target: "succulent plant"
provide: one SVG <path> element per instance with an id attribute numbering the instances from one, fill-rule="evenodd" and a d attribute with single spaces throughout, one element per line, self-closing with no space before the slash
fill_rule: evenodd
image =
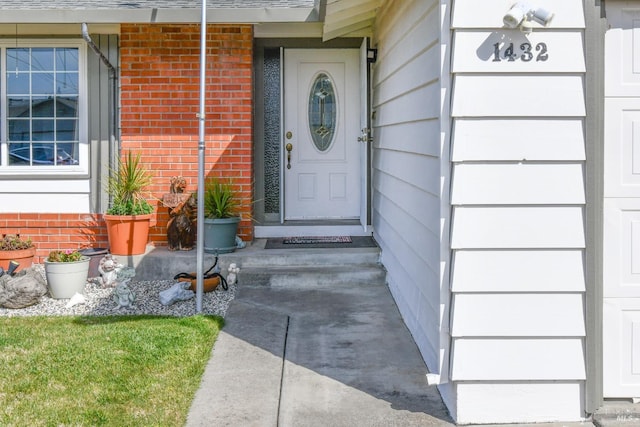
<path id="1" fill-rule="evenodd" d="M 50 252 L 47 258 L 47 261 L 52 262 L 73 262 L 80 261 L 83 257 L 82 253 L 76 250 L 68 250 L 64 251 L 60 250 L 55 250 Z"/>
<path id="2" fill-rule="evenodd" d="M 3 234 L 0 240 L 0 250 L 8 251 L 11 250 L 19 250 L 28 249 L 34 247 L 34 245 L 30 238 L 25 239 L 21 238 L 19 234 Z"/>

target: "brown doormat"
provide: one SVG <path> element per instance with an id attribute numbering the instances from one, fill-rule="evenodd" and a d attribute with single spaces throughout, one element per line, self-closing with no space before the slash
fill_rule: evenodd
<path id="1" fill-rule="evenodd" d="M 330 240 L 325 236 L 320 237 L 302 237 L 268 238 L 264 249 L 290 249 L 313 248 L 353 248 L 378 247 L 372 236 L 334 236 L 329 238 L 338 237 L 338 239 Z"/>

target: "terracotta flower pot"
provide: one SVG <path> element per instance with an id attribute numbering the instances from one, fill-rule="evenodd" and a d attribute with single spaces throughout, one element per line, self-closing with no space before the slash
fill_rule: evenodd
<path id="1" fill-rule="evenodd" d="M 126 216 L 104 214 L 103 217 L 107 226 L 110 253 L 114 255 L 120 255 L 124 256 L 131 255 L 139 255 L 145 253 L 148 240 L 150 224 L 153 214 Z"/>
<path id="2" fill-rule="evenodd" d="M 31 266 L 36 252 L 36 247 L 26 249 L 5 251 L 6 250 L 0 250 L 0 266 L 6 271 L 8 270 L 10 261 L 13 260 L 19 263 L 19 267 L 15 270 L 16 272 Z"/>

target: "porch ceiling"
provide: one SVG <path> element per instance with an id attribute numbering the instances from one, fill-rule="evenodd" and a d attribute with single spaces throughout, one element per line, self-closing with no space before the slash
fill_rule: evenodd
<path id="1" fill-rule="evenodd" d="M 383 0 L 327 0 L 323 31 L 323 40 L 328 40 L 339 37 L 352 36 L 369 36 L 371 35 L 377 11 Z"/>

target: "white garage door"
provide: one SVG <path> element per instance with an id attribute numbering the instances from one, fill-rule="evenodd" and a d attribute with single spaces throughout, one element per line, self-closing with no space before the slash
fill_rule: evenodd
<path id="1" fill-rule="evenodd" d="M 606 2 L 608 20 L 611 26 L 606 35 L 605 54 L 605 125 L 604 208 L 604 342 L 603 350 L 604 368 L 604 396 L 608 398 L 627 398 L 640 397 L 640 42 L 640 4 L 633 4 L 633 8 L 629 8 L 630 2 Z"/>

